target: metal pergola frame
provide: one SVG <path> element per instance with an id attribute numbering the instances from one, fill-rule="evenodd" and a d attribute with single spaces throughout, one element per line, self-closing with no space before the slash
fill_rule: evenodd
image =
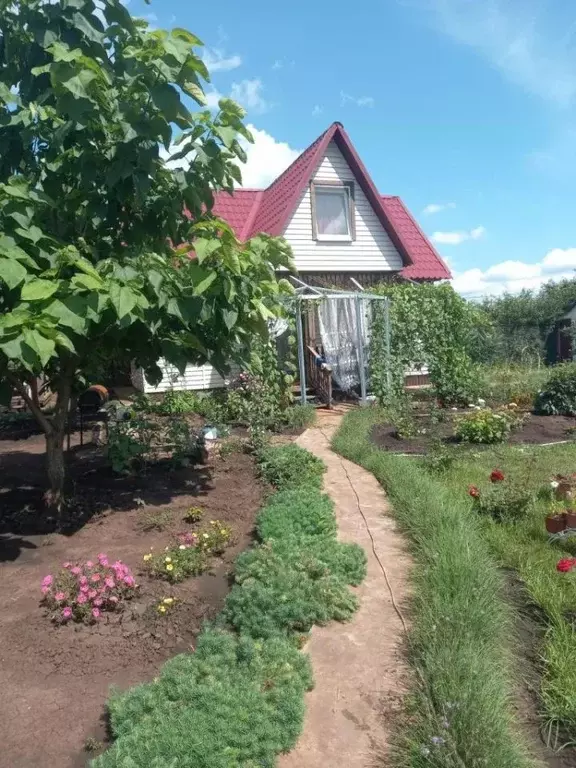
<path id="1" fill-rule="evenodd" d="M 306 404 L 306 369 L 304 343 L 304 333 L 302 317 L 302 302 L 321 299 L 335 301 L 343 299 L 353 299 L 355 303 L 355 309 L 357 325 L 357 333 L 359 373 L 361 394 L 361 402 L 364 406 L 367 402 L 367 386 L 364 353 L 364 342 L 362 328 L 362 311 L 361 302 L 365 300 L 372 300 L 384 303 L 386 336 L 385 341 L 387 359 L 390 360 L 390 347 L 391 343 L 390 334 L 389 311 L 390 299 L 388 297 L 366 292 L 358 282 L 351 277 L 351 281 L 357 286 L 359 290 L 349 291 L 311 286 L 307 284 L 298 278 L 291 276 L 297 287 L 295 292 L 296 332 L 298 348 L 298 358 L 300 382 L 300 396 L 302 405 Z M 390 385 L 390 370 L 388 364 L 387 369 L 388 384 Z"/>

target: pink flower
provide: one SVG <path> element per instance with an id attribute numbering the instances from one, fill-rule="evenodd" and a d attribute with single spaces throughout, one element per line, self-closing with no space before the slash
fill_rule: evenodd
<path id="1" fill-rule="evenodd" d="M 91 561 L 86 561 L 86 567 L 88 568 L 92 568 L 94 565 L 95 564 Z"/>
<path id="2" fill-rule="evenodd" d="M 87 596 L 83 593 L 82 593 L 78 595 L 77 602 L 80 604 L 85 604 L 88 600 Z"/>
<path id="3" fill-rule="evenodd" d="M 69 607 L 65 607 L 62 612 L 62 615 L 63 619 L 67 620 L 72 617 L 72 609 Z"/>
<path id="4" fill-rule="evenodd" d="M 43 594 L 47 594 L 50 590 L 50 587 L 48 586 L 43 586 L 41 589 L 41 590 Z"/>
<path id="5" fill-rule="evenodd" d="M 103 603 L 103 601 L 101 598 L 97 598 L 93 600 L 93 605 L 97 607 L 101 607 Z"/>
<path id="6" fill-rule="evenodd" d="M 100 616 L 100 610 L 97 608 L 93 608 L 92 611 L 92 616 L 96 619 L 98 619 Z"/>
<path id="7" fill-rule="evenodd" d="M 133 577 L 129 576 L 125 576 L 123 580 L 126 585 L 131 587 L 134 585 L 134 581 Z"/>
<path id="8" fill-rule="evenodd" d="M 108 559 L 106 554 L 102 553 L 98 554 L 97 558 L 99 562 L 103 567 L 107 567 L 108 565 Z"/>
<path id="9" fill-rule="evenodd" d="M 71 564 L 70 562 L 66 562 L 64 563 L 63 564 L 63 568 L 67 569 L 71 568 Z"/>
<path id="10" fill-rule="evenodd" d="M 42 581 L 42 586 L 48 587 L 52 585 L 53 581 L 53 576 L 51 575 L 46 575 Z"/>
<path id="11" fill-rule="evenodd" d="M 111 603 L 115 604 L 118 603 L 119 600 L 117 596 L 111 596 L 109 599 Z"/>
<path id="12" fill-rule="evenodd" d="M 94 573 L 91 577 L 91 581 L 94 583 L 96 583 L 100 581 L 100 577 L 101 578 L 99 573 Z"/>
<path id="13" fill-rule="evenodd" d="M 75 575 L 80 575 L 81 573 L 82 572 L 80 567 L 76 566 L 75 566 L 71 568 L 71 573 Z"/>
<path id="14" fill-rule="evenodd" d="M 82 586 L 83 585 L 88 583 L 88 580 L 86 576 L 84 575 L 83 574 L 79 580 L 79 582 Z"/>
<path id="15" fill-rule="evenodd" d="M 114 579 L 110 576 L 109 576 L 105 578 L 105 584 L 107 588 L 113 589 L 115 585 L 115 583 Z"/>
<path id="16" fill-rule="evenodd" d="M 80 587 L 80 592 L 85 594 L 89 592 L 90 588 L 89 588 L 88 584 L 82 584 Z"/>
<path id="17" fill-rule="evenodd" d="M 94 600 L 97 597 L 98 593 L 96 590 L 90 590 L 87 595 L 90 600 Z"/>
<path id="18" fill-rule="evenodd" d="M 65 600 L 66 596 L 64 592 L 60 591 L 58 592 L 56 592 L 54 596 L 55 600 L 60 601 L 61 601 Z"/>

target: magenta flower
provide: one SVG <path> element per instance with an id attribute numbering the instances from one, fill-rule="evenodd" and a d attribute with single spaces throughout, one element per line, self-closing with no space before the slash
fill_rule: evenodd
<path id="1" fill-rule="evenodd" d="M 43 594 L 47 594 L 50 590 L 50 587 L 48 586 L 43 586 L 41 589 L 41 590 Z"/>
<path id="2" fill-rule="evenodd" d="M 109 563 L 108 562 L 107 554 L 101 553 L 99 554 L 98 554 L 97 558 L 99 562 L 103 567 L 107 567 Z"/>
<path id="3" fill-rule="evenodd" d="M 98 619 L 100 616 L 100 610 L 97 608 L 93 608 L 92 611 L 92 616 L 96 619 Z"/>
<path id="4" fill-rule="evenodd" d="M 98 593 L 96 590 L 90 590 L 87 594 L 87 595 L 90 600 L 94 600 L 97 597 Z"/>
<path id="5" fill-rule="evenodd" d="M 91 577 L 91 581 L 94 583 L 96 583 L 100 581 L 100 577 L 101 578 L 99 573 L 94 573 Z"/>
<path id="6" fill-rule="evenodd" d="M 46 575 L 42 581 L 42 586 L 44 587 L 48 587 L 52 585 L 53 581 L 53 576 L 51 575 Z"/>
<path id="7" fill-rule="evenodd" d="M 55 600 L 60 601 L 61 601 L 65 600 L 66 596 L 64 592 L 60 591 L 58 592 L 56 592 L 54 596 Z"/>
<path id="8" fill-rule="evenodd" d="M 62 612 L 62 615 L 63 619 L 67 620 L 71 618 L 72 616 L 72 609 L 69 607 L 65 607 Z"/>
<path id="9" fill-rule="evenodd" d="M 103 605 L 103 601 L 102 598 L 97 597 L 97 598 L 93 600 L 93 605 L 97 607 L 101 607 Z"/>
<path id="10" fill-rule="evenodd" d="M 105 579 L 105 586 L 111 589 L 113 589 L 115 585 L 115 581 L 114 580 L 111 576 L 107 576 Z"/>
<path id="11" fill-rule="evenodd" d="M 64 563 L 63 564 L 63 568 L 67 569 L 71 568 L 71 564 L 70 562 L 66 562 Z"/>
<path id="12" fill-rule="evenodd" d="M 94 565 L 95 564 L 91 561 L 86 561 L 86 567 L 88 568 L 92 568 Z"/>
<path id="13" fill-rule="evenodd" d="M 134 581 L 133 577 L 129 576 L 125 576 L 123 580 L 126 585 L 131 587 L 134 585 Z"/>
<path id="14" fill-rule="evenodd" d="M 78 595 L 77 602 L 80 604 L 85 604 L 88 600 L 87 596 L 83 593 L 82 593 Z"/>
<path id="15" fill-rule="evenodd" d="M 80 587 L 80 592 L 84 594 L 88 593 L 90 590 L 88 584 L 82 584 Z"/>
<path id="16" fill-rule="evenodd" d="M 80 585 L 84 585 L 88 583 L 88 581 L 87 577 L 83 575 L 79 580 Z"/>
<path id="17" fill-rule="evenodd" d="M 71 573 L 75 575 L 80 575 L 82 572 L 80 567 L 76 566 L 75 566 L 71 568 Z"/>

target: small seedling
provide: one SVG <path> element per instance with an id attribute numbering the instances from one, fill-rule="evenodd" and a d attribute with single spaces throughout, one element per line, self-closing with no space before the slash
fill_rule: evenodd
<path id="1" fill-rule="evenodd" d="M 198 507 L 190 507 L 183 518 L 185 522 L 192 524 L 200 522 L 203 519 L 204 513 L 202 509 Z"/>
<path id="2" fill-rule="evenodd" d="M 142 514 L 138 519 L 138 528 L 145 532 L 156 531 L 163 532 L 171 523 L 173 518 L 173 514 L 171 510 L 155 510 Z"/>
<path id="3" fill-rule="evenodd" d="M 100 741 L 92 737 L 88 737 L 84 744 L 84 750 L 89 753 L 96 752 L 100 750 L 104 747 L 104 744 Z"/>

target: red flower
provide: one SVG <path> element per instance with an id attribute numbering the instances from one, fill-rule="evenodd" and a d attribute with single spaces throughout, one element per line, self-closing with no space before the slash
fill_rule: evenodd
<path id="1" fill-rule="evenodd" d="M 476 486 L 472 485 L 468 488 L 468 493 L 472 498 L 476 499 L 480 497 L 480 491 Z"/>
<path id="2" fill-rule="evenodd" d="M 566 573 L 572 570 L 576 565 L 576 560 L 573 558 L 564 558 L 559 560 L 556 567 L 557 571 L 562 573 Z"/>
<path id="3" fill-rule="evenodd" d="M 491 472 L 490 477 L 491 483 L 495 483 L 504 481 L 505 477 L 503 472 L 499 469 L 495 469 Z"/>

